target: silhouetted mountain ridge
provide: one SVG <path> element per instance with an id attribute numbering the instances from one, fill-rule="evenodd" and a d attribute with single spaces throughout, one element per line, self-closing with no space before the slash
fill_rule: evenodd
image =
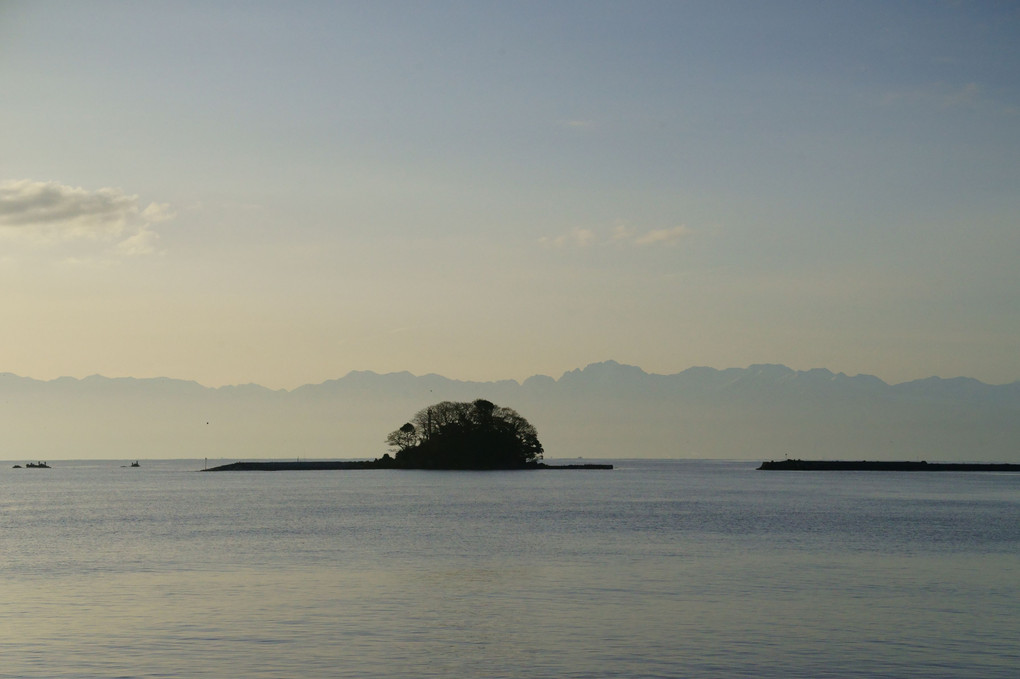
<path id="1" fill-rule="evenodd" d="M 801 371 L 774 364 L 757 364 L 744 368 L 693 367 L 671 375 L 649 373 L 636 366 L 607 361 L 564 372 L 559 378 L 538 374 L 523 381 L 463 381 L 429 373 L 353 371 L 339 378 L 284 391 L 248 384 L 209 388 L 189 380 L 92 376 L 43 381 L 0 373 L 0 421 L 8 458 L 115 457 L 223 457 L 236 459 L 305 457 L 376 458 L 385 450 L 382 440 L 409 413 L 441 400 L 466 401 L 482 398 L 514 407 L 536 425 L 549 457 L 635 457 L 818 458 L 1010 461 L 1020 456 L 1020 382 L 993 386 L 971 378 L 928 378 L 891 385 L 872 375 L 848 375 L 821 368 Z"/>
<path id="2" fill-rule="evenodd" d="M 519 383 L 515 380 L 481 381 L 457 380 L 433 373 L 417 376 L 408 371 L 381 373 L 368 370 L 351 371 L 342 377 L 297 387 L 289 393 L 312 389 L 355 386 L 362 388 L 405 388 L 417 390 L 422 386 L 478 385 L 519 386 L 560 384 L 610 387 L 631 386 L 648 387 L 666 382 L 692 384 L 713 388 L 739 388 L 743 386 L 822 385 L 834 384 L 875 389 L 886 388 L 904 393 L 918 394 L 926 391 L 944 397 L 979 398 L 987 394 L 1020 396 L 1020 381 L 994 386 L 969 377 L 945 378 L 934 376 L 892 385 L 875 376 L 867 374 L 849 375 L 820 368 L 799 371 L 780 364 L 754 364 L 746 368 L 718 368 L 695 366 L 678 373 L 666 374 L 648 373 L 639 367 L 609 360 L 564 372 L 559 379 L 538 373 Z M 0 389 L 13 384 L 42 386 L 53 385 L 114 389 L 118 387 L 174 389 L 178 391 L 217 390 L 244 390 L 287 393 L 286 389 L 272 389 L 253 383 L 207 387 L 195 381 L 165 377 L 142 378 L 130 377 L 106 377 L 95 373 L 84 378 L 62 377 L 47 381 L 0 372 Z"/>

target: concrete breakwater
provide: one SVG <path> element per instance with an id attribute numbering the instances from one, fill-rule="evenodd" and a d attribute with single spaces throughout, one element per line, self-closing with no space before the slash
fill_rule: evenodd
<path id="1" fill-rule="evenodd" d="M 929 463 L 925 461 L 857 461 L 788 459 L 788 460 L 763 462 L 757 470 L 816 471 L 898 471 L 921 472 L 1020 472 L 1020 464 L 998 463 Z"/>
<path id="2" fill-rule="evenodd" d="M 367 461 L 329 461 L 321 460 L 299 461 L 254 461 L 238 462 L 205 469 L 201 471 L 286 471 L 379 469 L 406 469 L 395 465 L 390 461 L 375 460 Z M 613 464 L 584 464 L 550 465 L 540 463 L 508 470 L 562 470 L 613 470 Z M 431 467 L 427 469 L 441 470 L 441 468 Z M 477 470 L 489 470 L 487 467 Z M 494 471 L 507 469 L 491 469 Z"/>

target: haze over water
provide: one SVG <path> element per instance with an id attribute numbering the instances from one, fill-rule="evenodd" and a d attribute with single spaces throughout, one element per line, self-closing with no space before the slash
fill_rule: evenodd
<path id="1" fill-rule="evenodd" d="M 663 677 L 1013 677 L 1019 658 L 1020 474 L 757 473 L 748 462 L 618 461 L 614 472 L 444 472 L 194 473 L 201 461 L 144 461 L 137 470 L 113 461 L 54 462 L 51 470 L 0 469 L 0 677 Z"/>

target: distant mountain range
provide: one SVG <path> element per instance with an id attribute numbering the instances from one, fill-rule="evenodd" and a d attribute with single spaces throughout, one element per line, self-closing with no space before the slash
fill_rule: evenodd
<path id="1" fill-rule="evenodd" d="M 538 375 L 524 381 L 466 382 L 431 374 L 352 372 L 344 377 L 287 391 L 247 385 L 210 388 L 186 380 L 89 377 L 43 381 L 0 373 L 0 458 L 11 460 L 86 458 L 201 458 L 234 460 L 260 458 L 374 458 L 385 452 L 384 437 L 425 406 L 441 400 L 471 400 L 481 397 L 516 409 L 536 426 L 549 458 L 687 458 L 780 459 L 785 457 L 1020 462 L 1020 382 L 992 386 L 970 378 L 930 378 L 893 385 L 869 375 L 846 376 L 822 369 L 796 371 L 779 364 L 720 370 L 698 366 L 673 375 L 650 374 L 637 367 L 607 361 L 564 373 L 559 379 Z"/>

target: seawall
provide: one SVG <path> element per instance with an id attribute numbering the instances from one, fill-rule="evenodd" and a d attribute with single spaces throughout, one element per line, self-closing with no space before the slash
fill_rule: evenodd
<path id="1" fill-rule="evenodd" d="M 329 461 L 314 460 L 310 461 L 256 461 L 238 462 L 200 470 L 209 472 L 230 471 L 284 471 L 379 469 L 410 469 L 408 468 L 395 466 L 392 461 L 383 462 L 379 460 L 365 461 Z M 584 464 L 550 465 L 540 463 L 536 465 L 507 469 L 502 471 L 533 470 L 613 470 L 613 464 Z M 475 471 L 475 469 L 462 469 L 466 471 Z M 489 471 L 489 469 L 476 469 L 480 471 Z M 502 469 L 490 469 L 494 472 Z M 439 471 L 442 469 L 430 468 Z"/>
<path id="2" fill-rule="evenodd" d="M 769 461 L 763 462 L 757 470 L 814 471 L 866 471 L 931 472 L 1020 472 L 1020 464 L 998 463 L 928 463 L 924 461 L 851 461 L 827 460 L 795 460 Z"/>

